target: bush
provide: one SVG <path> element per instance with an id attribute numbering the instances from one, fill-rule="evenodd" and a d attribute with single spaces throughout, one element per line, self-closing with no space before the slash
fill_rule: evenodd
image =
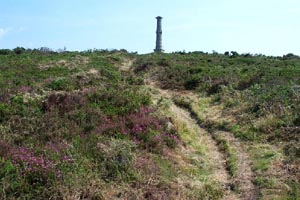
<path id="1" fill-rule="evenodd" d="M 21 54 L 25 52 L 27 50 L 25 48 L 21 47 L 16 47 L 18 48 L 14 48 L 13 50 L 15 54 Z"/>
<path id="2" fill-rule="evenodd" d="M 73 110 L 78 109 L 82 107 L 86 104 L 86 101 L 84 97 L 78 94 L 74 94 L 68 93 L 64 94 L 60 94 L 52 93 L 43 103 L 43 110 L 47 112 L 49 112 L 56 109 L 62 114 L 69 112 Z"/>
<path id="3" fill-rule="evenodd" d="M 60 90 L 69 90 L 71 86 L 70 85 L 69 81 L 67 79 L 63 78 L 58 78 L 54 80 L 45 86 L 53 90 L 59 91 Z"/>
<path id="4" fill-rule="evenodd" d="M 0 123 L 1 123 L 7 120 L 10 113 L 10 110 L 7 104 L 1 103 L 0 104 Z"/>
<path id="5" fill-rule="evenodd" d="M 133 142 L 125 140 L 111 138 L 95 135 L 94 135 L 84 138 L 84 139 L 80 147 L 87 156 L 94 161 L 94 163 L 98 169 L 100 177 L 107 181 L 116 180 L 124 180 L 131 180 L 135 178 L 135 174 L 133 170 L 133 155 L 132 151 L 134 150 L 135 146 Z"/>
<path id="6" fill-rule="evenodd" d="M 27 148 L 23 147 L 15 147 L 4 142 L 0 140 L 0 149 L 3 151 L 0 151 L 0 175 L 1 179 L 0 184 L 1 188 L 0 195 L 9 198 L 25 198 L 31 199 L 36 198 L 36 195 L 38 195 L 40 199 L 50 198 L 57 193 L 54 188 L 55 183 L 61 179 L 63 175 L 61 169 L 60 170 L 62 163 L 66 163 L 69 162 L 64 156 L 62 160 L 52 159 L 47 155 L 45 151 L 38 153 L 32 149 Z"/>
<path id="7" fill-rule="evenodd" d="M 9 49 L 0 49 L 0 55 L 7 55 L 11 54 L 12 51 Z"/>
<path id="8" fill-rule="evenodd" d="M 132 88 L 128 89 L 108 88 L 110 89 L 106 89 L 90 92 L 92 93 L 87 94 L 87 98 L 89 103 L 90 103 L 90 106 L 96 108 L 100 108 L 103 112 L 105 114 L 113 116 L 114 115 L 125 115 L 131 112 L 137 111 L 141 106 L 150 104 L 150 98 L 141 92 Z"/>
<path id="9" fill-rule="evenodd" d="M 138 112 L 134 112 L 122 117 L 117 118 L 113 119 L 106 118 L 102 119 L 102 123 L 96 130 L 98 134 L 103 134 L 115 137 L 122 138 L 129 138 L 135 142 L 139 146 L 150 151 L 160 152 L 164 145 L 166 145 L 173 149 L 180 141 L 178 137 L 175 132 L 168 132 L 165 127 L 166 121 L 153 116 L 153 109 L 146 107 L 141 107 Z"/>

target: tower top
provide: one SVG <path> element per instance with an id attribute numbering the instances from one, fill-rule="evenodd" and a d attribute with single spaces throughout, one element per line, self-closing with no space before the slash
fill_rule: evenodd
<path id="1" fill-rule="evenodd" d="M 157 16 L 156 19 L 162 19 L 162 17 L 161 16 Z"/>

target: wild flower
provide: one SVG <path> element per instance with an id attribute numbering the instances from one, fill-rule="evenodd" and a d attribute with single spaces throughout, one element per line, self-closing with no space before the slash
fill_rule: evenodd
<path id="1" fill-rule="evenodd" d="M 141 132 L 146 129 L 146 127 L 142 125 L 136 124 L 135 124 L 132 130 L 137 133 Z"/>
<path id="2" fill-rule="evenodd" d="M 66 148 L 62 145 L 56 145 L 52 144 L 48 145 L 52 148 L 53 152 L 61 156 L 59 160 L 52 159 L 46 154 L 46 150 L 38 154 L 33 149 L 27 148 L 23 146 L 17 147 L 10 146 L 3 141 L 0 141 L 0 156 L 7 160 L 11 160 L 11 162 L 14 166 L 19 168 L 20 175 L 26 179 L 31 184 L 35 184 L 38 182 L 47 183 L 49 179 L 54 178 L 62 178 L 62 172 L 59 168 L 59 165 L 63 163 L 70 163 L 74 161 L 72 157 L 65 155 L 61 154 L 61 149 Z"/>
<path id="3" fill-rule="evenodd" d="M 102 123 L 97 127 L 96 132 L 100 134 L 113 135 L 120 133 L 124 136 L 131 138 L 135 143 L 146 148 L 150 145 L 151 146 L 155 146 L 154 142 L 155 143 L 165 143 L 169 146 L 174 146 L 180 142 L 179 138 L 173 134 L 167 132 L 165 126 L 166 120 L 160 119 L 154 115 L 154 109 L 150 107 L 145 107 L 143 106 L 136 112 L 131 113 L 126 116 L 119 117 L 112 119 L 105 116 L 101 119 Z M 152 143 L 148 145 L 146 143 Z"/>
<path id="4" fill-rule="evenodd" d="M 28 92 L 29 92 L 33 89 L 31 87 L 27 86 L 21 86 L 19 90 L 21 92 L 25 92 L 23 93 Z"/>
<path id="5" fill-rule="evenodd" d="M 123 127 L 121 131 L 121 132 L 123 135 L 127 135 L 128 133 L 124 127 Z"/>
<path id="6" fill-rule="evenodd" d="M 46 156 L 42 155 L 37 155 L 30 149 L 23 147 L 19 147 L 21 148 L 12 149 L 12 154 L 13 152 L 12 159 L 12 163 L 23 168 L 24 172 L 24 173 L 29 172 L 40 172 L 44 174 L 45 172 L 45 174 L 54 170 L 55 170 L 55 163 L 48 159 Z"/>
<path id="7" fill-rule="evenodd" d="M 64 150 L 68 149 L 69 146 L 66 141 L 56 142 L 51 141 L 46 144 L 46 149 L 47 149 L 53 152 L 58 153 L 62 153 Z"/>

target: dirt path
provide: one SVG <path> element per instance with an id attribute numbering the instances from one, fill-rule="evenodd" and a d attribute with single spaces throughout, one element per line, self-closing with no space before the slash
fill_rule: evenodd
<path id="1" fill-rule="evenodd" d="M 237 159 L 237 170 L 236 174 L 232 177 L 232 182 L 236 189 L 239 193 L 241 199 L 250 200 L 257 199 L 258 193 L 258 189 L 254 186 L 253 182 L 254 178 L 255 177 L 253 172 L 251 169 L 251 164 L 250 159 L 248 155 L 245 151 L 244 148 L 241 143 L 237 138 L 235 138 L 233 134 L 229 132 L 219 131 L 213 134 L 217 135 L 228 142 L 231 148 L 233 148 L 236 153 Z"/>
<path id="2" fill-rule="evenodd" d="M 130 71 L 131 68 L 134 62 L 134 59 L 124 58 L 124 60 L 123 60 L 121 65 L 119 67 L 121 71 Z"/>
<path id="3" fill-rule="evenodd" d="M 171 101 L 170 110 L 174 115 L 186 124 L 188 128 L 192 129 L 196 126 L 199 130 L 199 134 L 201 134 L 202 141 L 206 144 L 208 154 L 210 162 L 214 167 L 214 173 L 212 179 L 216 181 L 222 185 L 224 192 L 225 190 L 224 200 L 235 200 L 242 199 L 232 191 L 230 185 L 232 185 L 232 180 L 226 168 L 226 159 L 224 154 L 219 151 L 217 144 L 210 134 L 198 125 L 197 121 L 191 117 L 191 114 L 186 110 L 181 108 L 176 105 Z M 147 87 L 155 90 L 159 92 L 156 98 L 163 97 L 167 99 L 172 100 L 173 95 L 177 94 L 172 91 L 159 89 L 153 82 L 148 82 Z"/>
<path id="4" fill-rule="evenodd" d="M 258 198 L 258 192 L 256 188 L 253 183 L 254 178 L 254 174 L 251 169 L 251 163 L 248 155 L 244 149 L 242 144 L 232 133 L 228 132 L 221 131 L 217 131 L 212 134 L 216 134 L 224 140 L 233 148 L 236 153 L 237 161 L 237 172 L 232 178 L 229 173 L 226 169 L 226 163 L 227 159 L 224 153 L 219 150 L 217 143 L 210 134 L 202 134 L 203 140 L 207 146 L 211 162 L 214 163 L 215 169 L 214 179 L 223 185 L 225 193 L 224 200 L 234 200 L 238 199 L 249 200 L 254 200 Z M 186 123 L 187 127 L 191 127 L 198 126 L 201 131 L 208 133 L 208 131 L 205 131 L 199 124 L 196 119 L 194 119 L 188 111 L 177 106 L 171 101 L 173 96 L 182 95 L 189 95 L 190 92 L 179 92 L 167 90 L 160 89 L 154 82 L 150 80 L 146 80 L 146 86 L 159 92 L 158 93 L 157 96 L 163 97 L 168 99 L 172 102 L 171 104 L 170 109 L 172 113 Z M 121 70 L 129 71 L 132 65 L 133 61 L 129 60 L 121 67 Z M 235 187 L 235 191 L 232 191 L 232 185 L 236 186 Z"/>
<path id="5" fill-rule="evenodd" d="M 251 169 L 251 161 L 242 144 L 232 133 L 228 132 L 220 131 L 216 131 L 214 134 L 223 139 L 227 141 L 231 148 L 233 148 L 237 158 L 237 171 L 235 175 L 231 177 L 226 169 L 226 161 L 227 159 L 224 154 L 220 152 L 217 143 L 210 134 L 204 134 L 203 136 L 208 148 L 211 160 L 217 167 L 216 172 L 215 179 L 223 185 L 226 192 L 224 199 L 229 200 L 233 199 L 254 200 L 258 198 L 258 191 L 253 183 L 255 175 Z M 180 108 L 174 104 L 172 104 L 171 109 L 173 113 L 185 121 L 190 127 L 195 125 L 199 126 L 196 120 L 192 118 L 190 113 L 184 109 Z M 152 82 L 148 82 L 148 86 L 159 91 L 160 95 L 171 100 L 173 96 L 178 95 L 183 95 L 182 93 L 167 90 L 163 90 L 159 88 Z M 229 186 L 234 186 L 235 192 L 231 191 Z M 185 95 L 189 95 L 186 93 Z"/>

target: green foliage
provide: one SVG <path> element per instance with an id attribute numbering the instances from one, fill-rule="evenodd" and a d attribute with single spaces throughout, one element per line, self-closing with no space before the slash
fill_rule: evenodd
<path id="1" fill-rule="evenodd" d="M 7 104 L 1 103 L 0 104 L 0 123 L 1 123 L 7 120 L 8 118 L 8 116 L 10 112 L 9 106 Z"/>
<path id="2" fill-rule="evenodd" d="M 275 181 L 269 178 L 260 177 L 256 177 L 254 182 L 255 184 L 256 185 L 261 188 L 270 188 L 274 187 L 275 183 L 273 182 Z"/>
<path id="3" fill-rule="evenodd" d="M 300 193 L 300 185 L 298 181 L 298 183 L 293 181 L 290 181 L 289 184 L 291 188 L 291 191 L 289 193 L 289 200 L 295 200 L 299 199 Z"/>
<path id="4" fill-rule="evenodd" d="M 232 51 L 231 53 L 227 52 L 225 55 L 217 54 L 207 54 L 199 52 L 177 52 L 170 54 L 153 54 L 143 55 L 139 57 L 135 64 L 137 74 L 144 74 L 146 78 L 150 77 L 157 82 L 163 89 L 183 89 L 194 90 L 202 94 L 208 95 L 212 97 L 213 101 L 225 105 L 227 109 L 233 110 L 238 109 L 242 106 L 240 112 L 247 113 L 238 118 L 237 124 L 244 127 L 235 134 L 243 139 L 253 141 L 266 139 L 269 140 L 281 139 L 288 140 L 297 139 L 298 137 L 293 128 L 299 124 L 300 101 L 299 88 L 300 60 L 297 56 L 290 54 L 283 57 L 268 57 L 259 55 L 255 56 L 248 54 L 242 54 Z M 266 124 L 262 124 L 258 129 L 252 122 L 269 115 L 276 115 L 278 120 L 273 122 L 265 120 Z M 288 132 L 284 127 L 289 127 Z M 245 128 L 243 125 L 250 124 Z"/>
<path id="5" fill-rule="evenodd" d="M 25 52 L 25 48 L 21 47 L 16 47 L 18 48 L 14 48 L 13 50 L 15 54 L 21 54 Z"/>
<path id="6" fill-rule="evenodd" d="M 129 113 L 133 111 L 137 111 L 142 105 L 149 105 L 150 103 L 150 98 L 137 89 L 133 88 L 128 89 L 128 88 L 117 87 L 115 88 L 106 88 L 102 90 L 96 91 L 88 94 L 88 100 L 90 104 L 91 107 L 96 108 L 100 108 L 104 114 L 111 115 L 124 115 Z"/>
<path id="7" fill-rule="evenodd" d="M 7 55 L 11 54 L 11 50 L 7 49 L 0 49 L 0 55 Z"/>
<path id="8" fill-rule="evenodd" d="M 139 111 L 151 104 L 150 97 L 141 87 L 144 83 L 144 78 L 150 78 L 159 83 L 162 88 L 192 90 L 203 95 L 211 96 L 218 104 L 223 104 L 227 110 L 236 110 L 240 108 L 235 127 L 222 122 L 218 123 L 204 122 L 193 109 L 189 99 L 175 98 L 175 103 L 189 110 L 200 125 L 204 126 L 211 130 L 217 129 L 228 130 L 230 126 L 235 135 L 252 141 L 262 138 L 273 140 L 280 137 L 286 140 L 297 140 L 297 127 L 300 123 L 299 89 L 300 81 L 298 75 L 300 62 L 297 56 L 289 54 L 282 58 L 246 55 L 233 52 L 222 55 L 215 53 L 211 55 L 199 52 L 190 53 L 182 52 L 167 54 L 134 55 L 124 51 L 92 50 L 84 52 L 70 52 L 56 53 L 47 48 L 36 50 L 29 50 L 19 47 L 12 51 L 0 49 L 0 142 L 14 148 L 14 154 L 9 154 L 5 147 L 0 149 L 0 196 L 6 199 L 71 199 L 75 196 L 63 196 L 69 194 L 77 193 L 77 198 L 103 198 L 101 182 L 105 181 L 108 187 L 127 185 L 134 185 L 138 183 L 134 161 L 138 151 L 142 150 L 157 157 L 157 164 L 163 177 L 158 180 L 162 185 L 166 182 L 172 182 L 174 177 L 178 175 L 172 163 L 160 157 L 167 147 L 171 152 L 180 142 L 177 132 L 166 128 L 166 119 L 158 117 L 156 112 L 147 113 Z M 192 189 L 191 199 L 221 199 L 223 194 L 218 184 L 204 183 L 202 189 Z M 19 151 L 22 146 L 31 149 L 27 161 L 41 160 L 48 161 L 53 164 L 49 171 L 39 168 L 40 164 L 32 165 L 37 171 L 27 171 L 27 165 Z M 275 156 L 272 151 L 265 151 L 261 158 L 254 149 L 255 171 L 266 171 Z M 234 176 L 236 163 L 235 152 L 225 142 L 219 141 L 227 152 L 229 170 Z M 120 72 L 117 67 L 127 58 L 136 58 L 134 74 L 130 72 Z M 297 161 L 299 153 L 296 142 L 284 148 L 285 155 L 289 158 L 289 162 Z M 291 196 L 297 196 L 298 184 L 293 182 Z M 266 181 L 257 179 L 257 185 L 264 185 Z M 258 125 L 252 122 L 262 120 Z M 17 155 L 21 158 L 14 161 Z M 277 116 L 265 120 L 269 116 Z M 269 135 L 261 138 L 260 135 Z"/>
<path id="9" fill-rule="evenodd" d="M 263 172 L 267 171 L 269 168 L 272 162 L 277 156 L 276 152 L 271 150 L 268 146 L 265 146 L 261 145 L 259 146 L 253 146 L 250 151 L 250 155 L 252 158 L 254 162 L 253 165 L 254 171 Z"/>
<path id="10" fill-rule="evenodd" d="M 284 149 L 284 153 L 288 158 L 288 160 L 297 162 L 298 161 L 299 163 L 300 159 L 300 147 L 298 143 L 294 141 L 293 141 L 289 142 L 289 143 L 285 145 Z"/>
<path id="11" fill-rule="evenodd" d="M 224 193 L 219 185 L 215 183 L 205 183 L 201 189 L 194 189 L 191 194 L 190 197 L 192 199 L 199 199 L 208 200 L 213 199 L 215 200 L 222 199 L 224 195 Z"/>
<path id="12" fill-rule="evenodd" d="M 68 90 L 69 85 L 68 81 L 64 78 L 59 78 L 54 80 L 48 84 L 47 85 L 46 87 L 50 88 L 50 89 L 58 91 L 59 90 Z"/>
<path id="13" fill-rule="evenodd" d="M 237 171 L 237 162 L 238 160 L 236 151 L 232 148 L 228 142 L 220 136 L 218 135 L 214 135 L 214 137 L 218 143 L 218 146 L 225 152 L 227 159 L 228 157 L 227 164 L 227 168 L 231 176 L 235 176 Z"/>
<path id="14" fill-rule="evenodd" d="M 0 66 L 0 189 L 0 196 L 6 199 L 73 199 L 75 193 L 80 198 L 85 199 L 102 198 L 102 183 L 106 182 L 108 189 L 116 183 L 120 184 L 136 183 L 138 178 L 134 164 L 134 160 L 138 150 L 143 149 L 149 153 L 161 154 L 164 148 L 174 148 L 178 145 L 179 140 L 175 131 L 167 132 L 165 125 L 166 121 L 154 113 L 155 110 L 148 112 L 151 103 L 149 95 L 140 87 L 144 83 L 143 78 L 134 76 L 133 74 L 120 72 L 116 66 L 133 55 L 123 52 L 97 51 L 76 53 L 72 52 L 57 53 L 49 52 L 45 49 L 29 51 L 29 50 L 18 49 L 18 55 L 11 53 L 7 55 L 1 55 Z"/>
<path id="15" fill-rule="evenodd" d="M 94 163 L 98 169 L 98 172 L 103 179 L 107 181 L 116 180 L 120 181 L 125 180 L 129 181 L 135 179 L 135 175 L 132 164 L 133 164 L 133 155 L 132 151 L 136 148 L 134 143 L 126 140 L 124 140 L 109 138 L 104 137 L 95 135 L 91 135 L 91 136 L 84 139 L 79 147 L 82 151 L 88 158 L 92 159 Z"/>
<path id="16" fill-rule="evenodd" d="M 14 166 L 10 160 L 6 160 L 6 161 L 2 158 L 0 156 L 0 178 L 1 176 L 0 182 L 0 186 L 4 189 L 0 191 L 1 196 L 3 197 L 8 196 L 6 197 L 13 196 L 17 197 L 14 195 L 15 191 L 19 191 L 20 189 L 23 185 L 22 180 L 21 181 L 19 176 L 18 169 L 18 168 Z"/>

